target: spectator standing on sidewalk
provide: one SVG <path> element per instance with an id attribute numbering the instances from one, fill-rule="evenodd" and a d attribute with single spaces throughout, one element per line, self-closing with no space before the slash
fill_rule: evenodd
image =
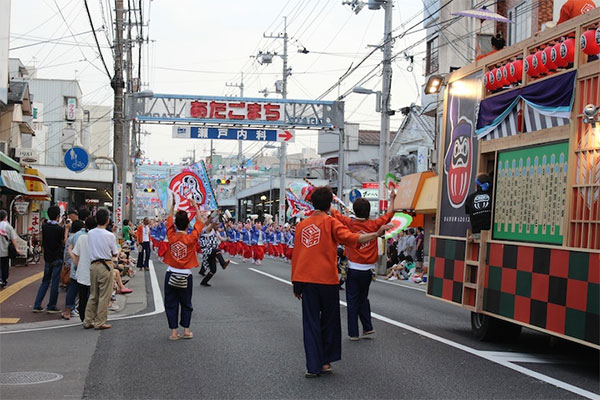
<path id="1" fill-rule="evenodd" d="M 42 244 L 45 264 L 43 278 L 36 297 L 33 308 L 33 312 L 39 313 L 44 311 L 42 302 L 50 285 L 50 291 L 49 300 L 46 311 L 49 313 L 59 313 L 62 311 L 56 308 L 59 292 L 60 274 L 63 264 L 63 258 L 65 231 L 65 227 L 59 225 L 60 209 L 58 206 L 50 206 L 47 211 L 49 219 L 42 225 Z"/>
<path id="2" fill-rule="evenodd" d="M 88 238 L 87 233 L 93 229 L 96 228 L 97 224 L 95 217 L 86 217 L 85 224 L 85 228 L 80 238 L 78 239 L 72 252 L 72 257 L 74 262 L 76 273 L 75 278 L 78 289 L 79 304 L 78 309 L 79 317 L 82 322 L 84 321 L 86 308 L 90 292 L 90 261 L 88 247 Z"/>
<path id="3" fill-rule="evenodd" d="M 189 219 L 186 211 L 179 210 L 173 220 L 174 208 L 174 200 L 170 200 L 170 213 L 166 223 L 167 229 L 168 247 L 163 261 L 168 265 L 165 277 L 164 290 L 165 296 L 164 301 L 169 327 L 171 329 L 170 340 L 177 340 L 181 337 L 177 330 L 180 324 L 184 329 L 183 339 L 193 339 L 193 334 L 190 330 L 191 317 L 193 309 L 192 305 L 193 281 L 191 269 L 198 267 L 198 262 L 196 250 L 198 239 L 204 225 L 196 202 L 192 198 L 191 202 L 196 212 L 196 220 L 193 230 L 188 234 Z M 180 306 L 182 311 L 178 316 Z"/>
<path id="4" fill-rule="evenodd" d="M 85 313 L 85 318 L 83 322 L 83 328 L 88 329 L 93 327 L 97 330 L 112 328 L 110 324 L 107 324 L 108 310 L 113 284 L 114 275 L 113 270 L 114 265 L 112 259 L 118 255 L 118 250 L 116 240 L 114 234 L 106 229 L 109 222 L 109 212 L 105 209 L 99 209 L 96 215 L 97 227 L 91 230 L 88 234 L 88 244 L 89 258 L 91 262 L 90 279 L 90 295 Z"/>
<path id="5" fill-rule="evenodd" d="M 348 334 L 351 341 L 359 340 L 358 318 L 360 319 L 363 329 L 362 336 L 370 335 L 375 333 L 372 325 L 370 303 L 368 297 L 369 289 L 378 260 L 378 245 L 376 239 L 361 245 L 357 248 L 348 247 L 346 251 L 348 259 L 348 268 L 346 280 L 346 291 L 348 326 Z M 343 215 L 336 210 L 332 208 L 331 215 L 355 233 L 375 232 L 381 227 L 386 225 L 392 219 L 394 212 L 393 207 L 389 208 L 386 214 L 374 220 L 370 219 L 370 202 L 362 197 L 354 200 L 353 207 L 356 218 L 351 218 Z M 396 193 L 392 191 L 389 205 L 394 204 Z"/>
<path id="6" fill-rule="evenodd" d="M 149 270 L 150 246 L 150 220 L 146 217 L 145 217 L 142 224 L 139 225 L 136 232 L 136 237 L 138 244 L 138 257 L 137 266 L 139 270 L 143 269 L 147 271 Z"/>
<path id="7" fill-rule="evenodd" d="M 311 216 L 297 224 L 291 272 L 294 294 L 302 303 L 303 335 L 307 370 L 304 377 L 311 378 L 332 373 L 331 362 L 341 360 L 341 330 L 339 296 L 339 283 L 337 267 L 337 242 L 349 247 L 355 248 L 362 244 L 371 241 L 384 233 L 384 227 L 373 233 L 363 234 L 353 233 L 339 221 L 328 215 L 334 197 L 330 187 L 317 187 L 312 192 L 310 198 L 315 210 Z"/>
<path id="8" fill-rule="evenodd" d="M 71 312 L 74 308 L 79 289 L 76 279 L 76 265 L 74 262 L 72 255 L 73 255 L 72 251 L 76 243 L 81 236 L 81 235 L 85 233 L 84 226 L 84 222 L 80 220 L 75 220 L 72 224 L 69 236 L 65 245 L 64 260 L 64 265 L 69 267 L 70 275 L 70 281 L 65 300 L 65 310 L 61 315 L 62 319 L 70 320 Z"/>
<path id="9" fill-rule="evenodd" d="M 17 244 L 16 239 L 17 235 L 14 229 L 7 220 L 9 214 L 4 210 L 0 210 L 0 234 L 3 238 L 0 238 L 0 263 L 1 267 L 0 286 L 2 288 L 6 287 L 8 283 L 10 259 L 9 254 L 9 243 L 12 243 L 17 249 Z"/>

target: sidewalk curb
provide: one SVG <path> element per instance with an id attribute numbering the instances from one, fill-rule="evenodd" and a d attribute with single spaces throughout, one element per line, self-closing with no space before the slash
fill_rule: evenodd
<path id="1" fill-rule="evenodd" d="M 109 311 L 108 320 L 122 319 L 129 316 L 140 313 L 148 307 L 148 290 L 151 286 L 146 285 L 146 274 L 155 274 L 152 268 L 149 272 L 137 271 L 135 277 L 130 279 L 129 283 L 126 286 L 133 290 L 133 293 L 125 295 L 116 295 L 117 299 L 118 311 Z M 48 321 L 0 325 L 0 333 L 10 333 L 10 332 L 34 329 L 49 329 L 76 326 L 82 324 L 78 316 L 73 317 L 69 320 L 60 319 L 60 314 L 58 314 L 58 319 Z"/>

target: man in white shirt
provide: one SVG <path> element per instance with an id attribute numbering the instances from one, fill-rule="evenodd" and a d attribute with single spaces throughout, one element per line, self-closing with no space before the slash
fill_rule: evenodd
<path id="1" fill-rule="evenodd" d="M 114 264 L 112 258 L 118 255 L 118 250 L 115 237 L 110 231 L 106 230 L 109 220 L 109 212 L 105 209 L 99 209 L 96 215 L 96 219 L 98 224 L 97 228 L 91 230 L 88 234 L 88 244 L 89 260 L 91 261 L 90 278 L 90 297 L 86 309 L 83 325 L 84 329 L 89 329 L 93 327 L 98 330 L 111 328 L 111 325 L 106 323 L 108 316 L 108 308 L 113 285 L 114 276 L 113 271 Z"/>
<path id="2" fill-rule="evenodd" d="M 79 306 L 78 310 L 80 319 L 83 322 L 85 316 L 85 312 L 90 292 L 90 275 L 91 261 L 89 257 L 88 244 L 88 238 L 87 233 L 93 229 L 96 228 L 97 224 L 95 217 L 86 217 L 85 224 L 85 233 L 78 239 L 72 252 L 73 254 L 74 265 L 76 266 L 76 273 L 75 278 L 78 286 Z"/>

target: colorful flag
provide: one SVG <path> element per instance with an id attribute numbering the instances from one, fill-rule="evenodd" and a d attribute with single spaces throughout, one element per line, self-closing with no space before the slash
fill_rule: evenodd
<path id="1" fill-rule="evenodd" d="M 195 200 L 198 205 L 200 211 L 206 211 L 217 210 L 218 206 L 214 192 L 207 174 L 203 161 L 184 168 L 177 174 L 157 183 L 156 185 L 162 204 L 165 209 L 169 209 L 168 199 L 169 199 L 168 193 L 171 192 L 175 200 L 175 210 L 186 210 L 191 221 L 195 216 L 195 212 L 191 204 L 191 199 Z"/>

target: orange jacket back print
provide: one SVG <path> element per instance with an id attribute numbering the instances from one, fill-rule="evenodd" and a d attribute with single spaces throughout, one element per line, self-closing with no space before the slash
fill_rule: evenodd
<path id="1" fill-rule="evenodd" d="M 172 215 L 167 220 L 167 226 L 168 250 L 165 254 L 164 258 L 164 262 L 171 267 L 181 269 L 190 269 L 199 266 L 196 251 L 196 247 L 199 236 L 203 228 L 203 224 L 200 220 L 196 220 L 192 232 L 188 234 L 182 231 L 178 232 L 175 227 Z"/>

